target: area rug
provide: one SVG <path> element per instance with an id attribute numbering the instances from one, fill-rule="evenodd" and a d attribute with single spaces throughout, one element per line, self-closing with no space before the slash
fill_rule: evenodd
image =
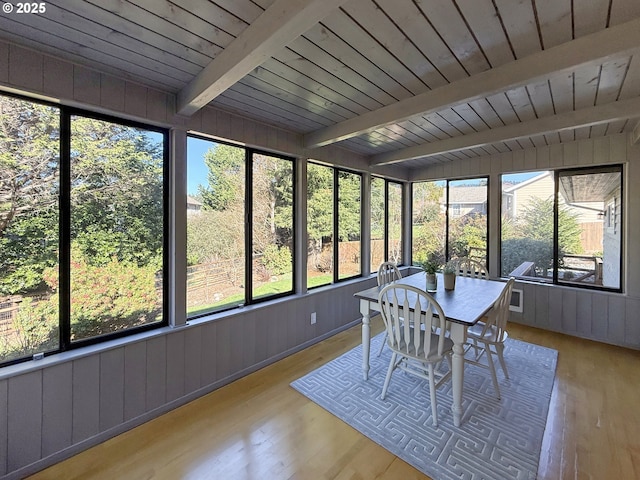
<path id="1" fill-rule="evenodd" d="M 362 380 L 362 346 L 355 348 L 292 383 L 292 387 L 392 453 L 435 480 L 463 479 L 467 480 L 512 479 L 532 480 L 536 478 L 542 441 L 557 364 L 557 351 L 512 339 L 506 341 L 504 354 L 511 379 L 506 381 L 498 365 L 498 377 L 502 399 L 496 400 L 489 370 L 465 364 L 463 407 L 464 411 L 461 427 L 454 427 L 451 410 L 451 381 L 438 388 L 438 429 L 432 426 L 428 382 L 400 371 L 394 372 L 386 399 L 379 399 L 391 352 L 386 347 L 380 357 L 376 356 L 384 337 L 382 333 L 372 339 L 369 380 Z"/>

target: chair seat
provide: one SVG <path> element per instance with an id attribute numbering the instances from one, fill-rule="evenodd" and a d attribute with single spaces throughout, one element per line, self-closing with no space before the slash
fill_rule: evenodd
<path id="1" fill-rule="evenodd" d="M 492 325 L 484 331 L 485 327 L 485 323 L 479 322 L 468 329 L 467 333 L 469 338 L 474 339 L 480 340 L 492 343 L 504 342 L 508 337 L 507 331 L 503 331 L 503 339 L 496 339 L 498 333 L 496 327 Z"/>
<path id="2" fill-rule="evenodd" d="M 409 345 L 408 348 L 405 339 L 401 339 L 398 347 L 392 347 L 393 350 L 399 350 L 404 355 L 415 357 L 419 360 L 422 361 L 426 360 L 430 362 L 436 362 L 442 359 L 444 355 L 437 355 L 439 336 L 438 334 L 430 333 L 430 339 L 429 350 L 431 353 L 425 357 L 424 345 L 426 344 L 425 334 L 425 330 L 420 330 L 421 341 L 417 353 L 416 352 L 414 347 L 415 343 L 414 341 L 415 329 L 412 327 L 410 331 Z M 453 345 L 453 341 L 448 337 L 444 339 L 443 353 L 452 351 Z"/>

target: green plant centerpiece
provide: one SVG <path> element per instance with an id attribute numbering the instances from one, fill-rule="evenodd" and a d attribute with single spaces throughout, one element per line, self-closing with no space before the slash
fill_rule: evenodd
<path id="1" fill-rule="evenodd" d="M 456 261 L 450 260 L 445 264 L 443 268 L 443 272 L 444 286 L 445 290 L 453 290 L 455 287 L 456 276 L 457 266 L 458 268 Z"/>
<path id="2" fill-rule="evenodd" d="M 424 260 L 418 263 L 421 268 L 422 268 L 426 275 L 426 291 L 432 293 L 437 291 L 437 277 L 436 273 L 440 266 L 439 264 L 433 256 L 429 256 Z"/>

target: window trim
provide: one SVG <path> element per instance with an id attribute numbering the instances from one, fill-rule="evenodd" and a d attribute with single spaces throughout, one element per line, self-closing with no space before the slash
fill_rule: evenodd
<path id="1" fill-rule="evenodd" d="M 337 284 L 363 276 L 363 263 L 361 259 L 359 273 L 350 276 L 339 278 L 339 242 L 338 238 L 339 230 L 339 173 L 342 172 L 360 177 L 360 213 L 359 217 L 360 245 L 360 256 L 362 259 L 363 225 L 364 212 L 363 205 L 364 183 L 364 178 L 363 173 L 340 167 L 325 164 L 319 161 L 308 160 L 306 163 L 318 166 L 331 169 L 332 173 L 332 196 L 333 200 L 332 223 L 332 233 L 333 239 L 332 258 L 333 266 L 331 283 L 326 283 L 321 285 L 309 286 L 307 277 L 307 285 L 305 286 L 308 291 Z M 308 273 L 308 264 L 305 267 Z M 308 215 L 308 205 L 306 213 Z"/>
<path id="2" fill-rule="evenodd" d="M 414 184 L 421 183 L 429 183 L 444 182 L 445 194 L 445 207 L 444 211 L 445 219 L 445 244 L 444 253 L 446 262 L 451 260 L 450 235 L 450 221 L 451 217 L 450 212 L 450 183 L 455 182 L 471 180 L 486 181 L 486 192 L 487 192 L 485 205 L 486 225 L 486 234 L 485 263 L 487 267 L 490 265 L 490 252 L 491 238 L 490 231 L 491 203 L 490 199 L 491 195 L 491 182 L 489 174 L 481 176 L 476 176 L 460 178 L 455 178 L 424 180 L 411 182 L 411 196 L 410 211 L 411 225 L 409 230 L 411 251 L 411 265 L 416 265 L 413 256 L 413 210 Z"/>
<path id="3" fill-rule="evenodd" d="M 58 327 L 58 348 L 37 353 L 46 357 L 60 353 L 79 349 L 88 346 L 99 344 L 168 326 L 169 310 L 169 249 L 170 217 L 169 213 L 170 203 L 170 160 L 169 129 L 145 123 L 80 108 L 33 98 L 11 92 L 0 92 L 0 96 L 13 98 L 29 103 L 55 108 L 59 111 L 59 172 L 60 176 L 59 185 L 58 223 L 59 227 L 58 238 L 60 247 L 58 256 L 59 282 Z M 162 320 L 84 339 L 71 341 L 71 287 L 70 282 L 71 264 L 71 121 L 72 116 L 88 118 L 161 134 L 163 139 L 162 196 L 163 216 L 162 267 Z M 28 355 L 1 362 L 0 367 L 8 366 L 27 362 L 33 359 L 35 354 Z"/>
<path id="4" fill-rule="evenodd" d="M 616 293 L 624 293 L 624 257 L 625 253 L 624 202 L 625 188 L 624 190 L 625 167 L 623 163 L 614 163 L 614 164 L 552 169 L 533 170 L 521 173 L 541 173 L 547 171 L 553 174 L 553 213 L 554 217 L 553 248 L 553 274 L 551 279 L 537 281 L 524 278 L 515 277 L 516 281 L 535 284 L 541 284 L 576 288 L 586 290 Z M 563 281 L 558 278 L 559 244 L 558 238 L 559 206 L 558 198 L 559 192 L 559 173 L 571 175 L 573 174 L 609 173 L 612 172 L 619 172 L 621 176 L 620 181 L 620 197 L 623 201 L 615 209 L 619 209 L 620 221 L 617 227 L 620 237 L 619 279 L 620 287 L 609 287 L 573 282 Z M 498 226 L 499 242 L 498 258 L 500 278 L 507 279 L 502 274 L 502 191 L 501 189 L 500 216 L 500 221 Z M 502 172 L 500 176 L 500 184 L 502 185 L 502 177 L 515 173 Z"/>
<path id="5" fill-rule="evenodd" d="M 383 237 L 383 261 L 389 261 L 390 244 L 389 239 L 389 228 L 390 224 L 389 220 L 390 204 L 390 185 L 397 185 L 400 189 L 401 200 L 400 205 L 401 247 L 405 246 L 404 238 L 406 234 L 405 229 L 405 214 L 406 198 L 404 186 L 403 182 L 388 179 L 384 177 L 376 175 L 371 176 L 370 185 L 375 180 L 381 180 L 384 182 L 383 189 L 384 214 Z M 403 250 L 399 263 L 395 264 L 398 266 L 404 266 L 403 261 L 405 257 L 405 253 Z M 371 273 L 377 273 L 377 266 L 371 265 Z M 373 241 L 370 234 L 370 245 Z"/>
<path id="6" fill-rule="evenodd" d="M 242 303 L 231 305 L 218 309 L 202 312 L 191 316 L 185 311 L 187 322 L 209 316 L 242 308 L 249 305 L 254 305 L 295 294 L 297 282 L 297 276 L 295 248 L 298 242 L 298 233 L 295 227 L 298 214 L 296 203 L 298 192 L 298 186 L 296 181 L 298 168 L 298 163 L 295 157 L 257 148 L 250 147 L 230 141 L 197 133 L 189 132 L 187 136 L 187 144 L 190 138 L 233 147 L 243 149 L 244 153 L 245 184 L 244 207 L 244 230 L 243 234 L 244 246 L 244 263 L 245 267 L 244 276 L 244 299 Z M 253 228 L 253 158 L 254 154 L 267 156 L 290 161 L 292 166 L 292 242 L 294 246 L 292 253 L 292 281 L 290 290 L 270 295 L 253 298 L 253 264 L 252 260 Z M 186 171 L 185 181 L 188 176 Z M 185 294 L 187 293 L 185 284 Z"/>

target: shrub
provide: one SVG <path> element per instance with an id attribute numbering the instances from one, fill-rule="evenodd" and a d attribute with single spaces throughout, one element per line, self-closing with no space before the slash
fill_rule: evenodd
<path id="1" fill-rule="evenodd" d="M 287 246 L 279 247 L 273 244 L 270 244 L 264 249 L 262 261 L 268 271 L 275 275 L 279 275 L 293 271 L 292 270 L 292 263 L 291 252 Z"/>
<path id="2" fill-rule="evenodd" d="M 15 334 L 15 339 L 12 343 L 12 349 L 19 351 L 21 355 L 25 353 L 49 350 L 56 347 L 57 337 L 58 317 L 56 303 L 49 301 L 34 302 L 32 298 L 26 297 L 20 303 L 20 307 L 13 322 L 13 326 Z M 57 295 L 54 301 L 57 302 Z"/>
<path id="3" fill-rule="evenodd" d="M 92 266 L 83 261 L 72 261 L 71 296 L 72 308 L 71 312 L 72 336 L 82 338 L 109 333 L 142 323 L 146 323 L 147 317 L 155 316 L 159 307 L 155 281 L 156 268 L 152 266 L 140 267 L 129 262 L 121 262 L 114 259 L 104 266 Z M 56 288 L 58 283 L 58 271 L 53 269 L 44 273 L 50 288 Z"/>
<path id="4" fill-rule="evenodd" d="M 501 259 L 502 265 L 502 275 L 506 276 L 521 264 L 526 261 L 530 261 L 534 263 L 536 272 L 539 276 L 546 276 L 548 271 L 553 265 L 553 243 L 550 241 L 536 240 L 529 238 L 516 238 L 502 241 L 502 255 Z"/>

